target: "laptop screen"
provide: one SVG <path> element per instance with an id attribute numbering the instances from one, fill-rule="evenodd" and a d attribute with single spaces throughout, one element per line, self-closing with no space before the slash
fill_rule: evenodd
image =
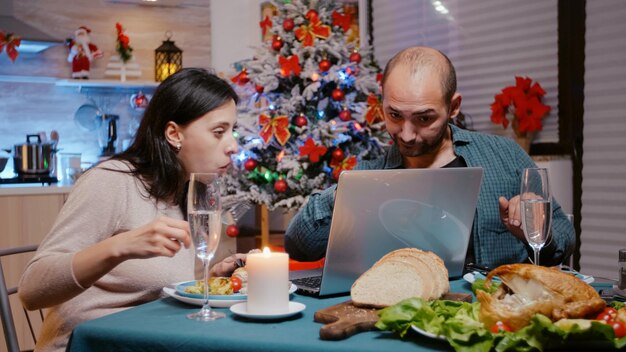
<path id="1" fill-rule="evenodd" d="M 344 171 L 339 178 L 325 262 L 319 295 L 325 295 L 348 292 L 353 282 L 385 254 L 395 249 L 411 247 L 434 252 L 442 258 L 449 272 L 450 277 L 461 277 L 483 173 L 482 168 L 467 167 L 463 168 L 371 170 Z"/>

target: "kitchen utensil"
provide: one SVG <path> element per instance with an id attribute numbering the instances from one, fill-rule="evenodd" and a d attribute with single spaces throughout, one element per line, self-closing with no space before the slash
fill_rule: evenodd
<path id="1" fill-rule="evenodd" d="M 92 104 L 82 104 L 77 110 L 74 115 L 74 120 L 77 125 L 82 129 L 89 132 L 94 131 L 102 124 L 102 113 L 96 105 Z"/>
<path id="2" fill-rule="evenodd" d="M 57 151 L 55 142 L 51 143 L 43 143 L 40 136 L 37 134 L 33 134 L 26 137 L 27 141 L 23 144 L 18 144 L 14 145 L 13 162 L 14 160 L 14 172 L 20 175 L 25 174 L 45 174 L 49 175 L 53 173 L 55 165 L 55 154 Z M 36 142 L 31 141 L 36 138 Z"/>
<path id="3" fill-rule="evenodd" d="M 116 154 L 117 138 L 118 137 L 117 130 L 117 122 L 119 119 L 119 115 L 107 114 L 101 115 L 102 123 L 98 137 L 99 144 L 102 151 L 100 156 L 110 156 Z"/>

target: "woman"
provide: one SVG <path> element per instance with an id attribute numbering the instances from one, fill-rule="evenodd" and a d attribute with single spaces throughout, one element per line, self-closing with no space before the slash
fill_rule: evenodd
<path id="1" fill-rule="evenodd" d="M 159 298 L 162 288 L 175 282 L 190 280 L 194 275 L 194 256 L 189 227 L 184 215 L 186 183 L 191 172 L 225 172 L 231 164 L 231 155 L 237 151 L 237 144 L 232 134 L 236 119 L 237 96 L 229 84 L 204 69 L 182 69 L 160 84 L 146 110 L 133 143 L 126 151 L 98 164 L 80 177 L 53 226 L 24 272 L 19 285 L 19 297 L 28 309 L 51 308 L 45 320 L 36 349 L 40 351 L 64 350 L 71 332 L 78 323 Z M 237 267 L 230 256 L 211 268 L 213 275 L 227 276 Z M 229 249 L 223 243 L 216 258 L 224 258 Z"/>

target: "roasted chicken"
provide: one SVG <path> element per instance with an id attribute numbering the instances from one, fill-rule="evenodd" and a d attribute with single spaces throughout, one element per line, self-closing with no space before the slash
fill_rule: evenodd
<path id="1" fill-rule="evenodd" d="M 489 287 L 493 278 L 497 275 L 502 282 L 497 291 L 492 294 L 480 290 L 476 292 L 480 307 L 480 319 L 488 327 L 492 326 L 500 320 L 508 325 L 515 331 L 527 325 L 532 317 L 539 312 L 555 321 L 565 318 L 582 318 L 592 316 L 602 311 L 606 305 L 594 288 L 581 280 L 569 274 L 557 270 L 530 264 L 512 264 L 501 266 L 493 270 L 488 274 L 485 285 Z"/>

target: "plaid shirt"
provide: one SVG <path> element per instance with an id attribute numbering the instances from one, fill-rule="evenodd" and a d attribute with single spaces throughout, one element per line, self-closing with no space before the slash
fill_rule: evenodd
<path id="1" fill-rule="evenodd" d="M 475 263 L 490 267 L 495 267 L 503 264 L 525 262 L 532 257 L 532 249 L 520 241 L 506 230 L 500 219 L 498 197 L 503 196 L 509 199 L 519 194 L 522 169 L 536 166 L 532 159 L 511 139 L 464 130 L 450 124 L 455 154 L 463 158 L 468 167 L 482 167 L 484 172 L 472 230 Z M 325 190 L 311 195 L 307 203 L 291 221 L 285 234 L 285 248 L 292 258 L 299 260 L 317 260 L 325 255 L 333 209 L 335 185 Z M 553 198 L 552 235 L 550 242 L 541 250 L 541 265 L 557 265 L 574 250 L 575 238 L 573 226 L 562 211 L 560 205 Z M 369 161 L 361 161 L 355 169 L 395 169 L 403 167 L 401 155 L 396 146 L 392 146 L 383 157 Z"/>

